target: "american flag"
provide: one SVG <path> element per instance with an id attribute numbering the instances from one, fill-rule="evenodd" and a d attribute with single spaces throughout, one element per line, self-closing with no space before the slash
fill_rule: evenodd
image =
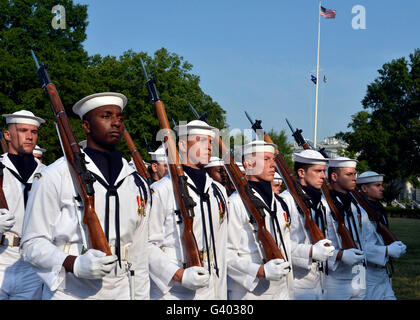
<path id="1" fill-rule="evenodd" d="M 325 8 L 321 6 L 321 8 L 320 15 L 328 19 L 332 19 L 335 18 L 336 14 L 336 10 L 328 9 Z"/>

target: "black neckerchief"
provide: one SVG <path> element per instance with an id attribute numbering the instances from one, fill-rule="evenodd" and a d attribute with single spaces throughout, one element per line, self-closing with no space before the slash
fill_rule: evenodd
<path id="1" fill-rule="evenodd" d="M 206 190 L 204 190 L 206 182 L 206 170 L 204 169 L 197 169 L 184 165 L 183 164 L 183 169 L 192 180 L 195 186 L 200 193 L 202 193 Z"/>
<path id="2" fill-rule="evenodd" d="M 350 193 L 343 193 L 335 190 L 331 190 L 331 193 L 341 201 L 342 205 L 346 211 L 351 211 L 351 209 L 352 197 Z"/>
<path id="3" fill-rule="evenodd" d="M 35 170 L 38 164 L 37 163 L 34 158 L 33 154 L 17 155 L 8 153 L 7 155 L 17 170 L 22 180 L 26 182 L 31 176 Z"/>
<path id="4" fill-rule="evenodd" d="M 92 160 L 101 172 L 102 174 L 110 185 L 114 184 L 123 166 L 122 157 L 122 153 L 118 150 L 107 152 L 102 151 L 88 147 L 83 150 Z"/>
<path id="5" fill-rule="evenodd" d="M 253 181 L 249 181 L 250 186 L 254 189 L 260 194 L 267 206 L 271 209 L 271 208 L 273 193 L 271 185 L 271 182 L 263 181 L 257 181 L 259 182 Z"/>
<path id="6" fill-rule="evenodd" d="M 123 166 L 122 157 L 122 153 L 118 150 L 107 152 L 100 151 L 92 148 L 87 147 L 84 150 L 102 173 L 106 180 L 105 182 L 99 175 L 91 172 L 99 183 L 107 190 L 106 196 L 105 215 L 105 219 L 104 223 L 105 227 L 105 235 L 108 242 L 109 240 L 109 200 L 111 196 L 115 196 L 115 232 L 116 236 L 115 245 L 115 253 L 118 257 L 119 264 L 121 268 L 121 257 L 120 234 L 120 222 L 119 197 L 117 189 L 120 187 L 124 180 L 121 180 L 116 186 L 114 184 Z"/>
<path id="7" fill-rule="evenodd" d="M 322 193 L 321 190 L 315 188 L 311 186 L 302 186 L 302 188 L 310 198 L 310 207 L 315 210 L 318 206 L 321 200 Z"/>
<path id="8" fill-rule="evenodd" d="M 368 202 L 378 214 L 380 216 L 381 220 L 381 222 L 385 224 L 385 226 L 389 227 L 389 224 L 384 207 L 383 206 L 380 202 L 381 201 L 371 200 L 370 200 L 366 198 L 366 199 Z"/>
<path id="9" fill-rule="evenodd" d="M 207 218 L 209 222 L 210 232 L 210 240 L 212 243 L 213 250 L 216 275 L 219 276 L 219 272 L 217 260 L 217 256 L 213 226 L 210 199 L 208 192 L 203 189 L 205 189 L 206 181 L 207 177 L 205 169 L 197 169 L 184 165 L 183 164 L 183 169 L 192 180 L 194 185 L 188 183 L 188 185 L 200 198 L 200 207 L 202 222 L 203 232 L 203 236 L 205 241 L 205 245 L 207 253 L 208 265 L 208 270 L 211 274 L 210 251 L 210 247 L 208 239 L 206 223 L 206 219 L 204 211 L 204 204 L 208 205 L 207 206 L 208 216 Z"/>
<path id="10" fill-rule="evenodd" d="M 332 193 L 333 199 L 338 198 L 341 202 L 335 200 L 334 202 L 339 210 L 342 214 L 347 220 L 348 228 L 350 233 L 355 241 L 355 242 L 359 244 L 359 250 L 363 250 L 359 235 L 357 229 L 353 230 L 352 223 L 356 228 L 356 223 L 351 206 L 351 202 L 355 205 L 358 215 L 359 225 L 361 221 L 361 213 L 360 209 L 358 205 L 355 201 L 350 193 L 343 193 L 335 190 L 331 190 L 331 195 Z"/>
<path id="11" fill-rule="evenodd" d="M 26 205 L 29 195 L 29 191 L 31 190 L 32 184 L 27 182 L 37 167 L 38 165 L 34 158 L 33 154 L 18 155 L 7 153 L 8 157 L 16 168 L 18 172 L 16 172 L 10 168 L 7 168 L 17 180 L 21 182 L 24 186 L 24 206 L 26 209 Z"/>
<path id="12" fill-rule="evenodd" d="M 272 226 L 273 233 L 272 235 L 276 243 L 279 247 L 283 246 L 286 261 L 288 261 L 287 251 L 285 245 L 279 222 L 277 216 L 277 204 L 274 200 L 274 207 L 271 211 L 271 206 L 273 197 L 273 193 L 271 185 L 271 182 L 263 181 L 249 181 L 250 186 L 261 196 L 266 204 L 266 209 L 269 213 Z M 278 242 L 277 235 L 279 236 L 281 243 Z"/>
<path id="13" fill-rule="evenodd" d="M 322 193 L 320 189 L 317 189 L 311 186 L 302 186 L 302 188 L 309 197 L 309 199 L 308 203 L 310 204 L 310 208 L 314 211 L 315 215 L 314 216 L 316 224 L 320 227 L 322 232 L 325 234 L 326 228 L 326 224 L 325 209 L 321 202 L 321 199 Z"/>

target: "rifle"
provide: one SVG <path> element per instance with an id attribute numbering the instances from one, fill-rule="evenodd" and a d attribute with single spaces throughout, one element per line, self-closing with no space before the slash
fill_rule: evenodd
<path id="1" fill-rule="evenodd" d="M 0 208 L 8 209 L 7 201 L 6 200 L 3 190 L 3 180 L 4 176 L 3 169 L 6 167 L 3 165 L 4 164 L 0 162 Z M 3 135 L 1 131 L 0 132 L 1 145 L 2 147 L 3 153 L 7 153 L 8 151 L 8 147 Z"/>
<path id="2" fill-rule="evenodd" d="M 7 153 L 8 151 L 8 146 L 6 141 L 4 137 L 2 132 L 0 130 L 0 140 L 1 146 L 3 153 Z"/>
<path id="3" fill-rule="evenodd" d="M 112 255 L 109 245 L 102 229 L 101 225 L 94 208 L 94 192 L 93 183 L 95 180 L 91 173 L 87 170 L 86 165 L 85 154 L 82 153 L 72 130 L 67 116 L 65 110 L 55 86 L 51 81 L 47 72 L 47 65 L 43 63 L 39 65 L 38 61 L 33 51 L 31 50 L 37 69 L 36 73 L 40 79 L 42 88 L 46 90 L 50 100 L 51 106 L 56 122 L 65 157 L 67 161 L 70 173 L 78 194 L 82 201 L 84 209 L 83 222 L 87 227 L 91 247 L 104 252 L 108 255 Z"/>
<path id="4" fill-rule="evenodd" d="M 152 149 L 149 143 L 148 142 L 148 141 L 145 135 L 143 135 L 144 141 L 145 141 L 148 153 L 151 153 L 152 151 Z"/>
<path id="5" fill-rule="evenodd" d="M 125 127 L 124 130 L 124 137 L 131 153 L 132 158 L 138 172 L 141 176 L 146 179 L 149 185 L 152 183 L 152 179 L 150 174 L 147 169 L 142 158 L 133 141 L 130 134 L 129 133 Z"/>
<path id="6" fill-rule="evenodd" d="M 327 179 L 325 179 L 321 188 L 325 198 L 330 208 L 332 213 L 336 219 L 338 225 L 337 230 L 340 236 L 342 244 L 342 249 L 347 249 L 356 248 L 354 241 L 349 231 L 346 226 L 342 215 L 332 199 L 330 192 L 331 188 Z M 288 120 L 286 119 L 288 125 L 292 132 L 292 136 L 293 136 L 297 144 L 302 147 L 306 150 L 314 148 L 303 138 L 301 129 L 294 130 Z M 323 152 L 323 156 L 327 158 L 326 154 L 327 153 Z"/>
<path id="7" fill-rule="evenodd" d="M 317 225 L 313 220 L 311 211 L 306 204 L 304 200 L 305 196 L 300 184 L 297 182 L 296 178 L 281 155 L 280 154 L 278 148 L 275 152 L 275 161 L 278 169 L 282 176 L 289 191 L 296 203 L 297 207 L 303 214 L 305 218 L 305 228 L 307 231 L 312 244 L 314 244 L 323 239 L 326 239 L 322 232 Z M 248 119 L 251 123 L 252 127 L 257 134 L 263 134 L 263 138 L 265 142 L 269 143 L 274 144 L 272 140 L 269 135 L 265 133 L 261 125 L 261 120 L 253 121 L 246 111 L 245 113 Z M 324 245 L 329 246 L 328 243 Z"/>
<path id="8" fill-rule="evenodd" d="M 383 224 L 378 214 L 372 207 L 364 197 L 361 193 L 360 189 L 356 186 L 355 190 L 351 191 L 351 194 L 354 198 L 362 207 L 366 212 L 370 218 L 376 222 L 376 231 L 380 234 L 386 246 L 398 240 L 386 226 L 387 225 Z"/>
<path id="9" fill-rule="evenodd" d="M 256 197 L 247 181 L 246 175 L 244 175 L 236 164 L 228 148 L 224 144 L 219 135 L 217 141 L 220 153 L 225 164 L 229 176 L 240 196 L 246 208 L 256 222 L 258 228 L 257 233 L 257 237 L 260 242 L 264 252 L 264 263 L 273 259 L 285 259 L 278 246 L 274 240 L 270 232 L 266 229 L 265 220 L 266 215 L 264 211 L 265 204 L 257 197 Z M 200 116 L 193 106 L 189 104 L 190 107 L 197 119 L 207 122 L 207 113 Z"/>
<path id="10" fill-rule="evenodd" d="M 371 219 L 373 219 L 376 223 L 376 231 L 381 235 L 386 245 L 398 240 L 381 221 L 379 216 L 375 210 L 371 206 L 360 193 L 360 191 L 357 186 L 356 189 L 349 192 L 352 196 L 361 206 L 367 213 Z M 297 129 L 293 135 L 301 136 L 296 142 L 305 149 L 312 149 L 314 148 L 307 143 L 305 144 L 299 144 L 298 140 L 301 141 L 305 141 L 301 134 L 302 130 Z M 328 156 L 324 150 L 324 148 L 318 150 L 326 159 Z M 334 202 L 333 201 L 330 197 L 329 201 L 327 197 L 326 198 L 329 204 Z M 324 184 L 327 184 L 327 188 L 331 189 L 329 184 L 326 180 Z M 293 129 L 289 122 L 286 120 L 289 126 L 293 133 Z M 324 195 L 328 193 L 329 197 L 330 196 L 328 192 L 324 192 Z M 330 206 L 333 212 L 334 211 L 332 207 Z M 325 187 L 323 186 L 323 192 Z M 337 214 L 334 215 L 337 217 Z"/>
<path id="11" fill-rule="evenodd" d="M 203 266 L 200 256 L 200 252 L 193 231 L 194 207 L 196 204 L 189 194 L 187 184 L 187 178 L 184 173 L 174 139 L 170 127 L 163 102 L 159 98 L 156 86 L 156 80 L 148 75 L 142 60 L 140 60 L 146 79 L 146 85 L 151 101 L 155 107 L 161 129 L 165 131 L 164 141 L 167 148 L 165 151 L 167 153 L 170 175 L 174 192 L 176 203 L 184 224 L 184 228 L 181 236 L 185 254 L 186 268 L 193 266 Z"/>

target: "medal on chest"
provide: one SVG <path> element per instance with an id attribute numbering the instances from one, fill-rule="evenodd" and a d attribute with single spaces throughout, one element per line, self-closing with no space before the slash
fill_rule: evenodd
<path id="1" fill-rule="evenodd" d="M 145 202 L 142 198 L 141 196 L 137 195 L 137 202 L 138 206 L 137 211 L 138 215 L 141 215 L 146 216 L 145 206 Z"/>

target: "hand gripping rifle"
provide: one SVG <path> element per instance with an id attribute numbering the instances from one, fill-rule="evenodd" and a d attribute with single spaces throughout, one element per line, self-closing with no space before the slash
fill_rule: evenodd
<path id="1" fill-rule="evenodd" d="M 187 184 L 187 178 L 184 173 L 176 146 L 175 140 L 172 134 L 164 106 L 158 95 L 156 84 L 156 80 L 148 75 L 142 60 L 140 59 L 146 80 L 146 85 L 151 101 L 155 107 L 161 129 L 165 131 L 164 139 L 169 165 L 169 170 L 175 197 L 176 203 L 184 224 L 184 228 L 181 236 L 185 254 L 186 268 L 193 266 L 203 266 L 200 256 L 200 252 L 193 231 L 194 207 L 196 204 L 189 194 Z"/>
<path id="2" fill-rule="evenodd" d="M 368 202 L 362 194 L 358 186 L 356 186 L 355 190 L 351 191 L 351 194 L 366 212 L 370 218 L 376 222 L 376 231 L 380 234 L 386 246 L 398 240 L 391 232 L 381 220 L 379 215 L 374 209 Z"/>
<path id="3" fill-rule="evenodd" d="M 102 229 L 101 225 L 94 208 L 94 192 L 93 183 L 95 180 L 91 173 L 87 170 L 85 156 L 81 151 L 79 146 L 75 138 L 63 105 L 55 86 L 50 80 L 47 71 L 47 65 L 43 64 L 39 65 L 36 57 L 33 51 L 31 50 L 37 69 L 37 74 L 41 82 L 42 88 L 46 90 L 49 96 L 52 110 L 55 117 L 63 149 L 71 175 L 74 184 L 78 194 L 82 201 L 84 209 L 83 222 L 87 227 L 90 244 L 91 248 L 105 252 L 108 256 L 112 254 L 109 245 Z"/>
<path id="4" fill-rule="evenodd" d="M 376 222 L 377 232 L 381 235 L 386 245 L 398 240 L 382 222 L 378 214 L 366 200 L 360 192 L 359 188 L 356 186 L 355 190 L 349 192 L 353 197 L 361 206 L 367 213 L 371 219 L 372 219 Z M 301 134 L 302 130 L 296 129 L 295 132 L 289 122 L 286 120 L 289 126 L 293 133 L 296 140 L 295 134 L 298 136 L 296 142 L 305 149 L 315 149 L 308 143 L 304 143 L 302 144 L 297 141 L 305 141 Z M 338 212 L 338 209 L 333 210 L 333 208 L 330 204 L 330 202 L 334 205 L 333 201 L 329 193 L 324 191 L 325 188 L 331 189 L 327 181 L 325 181 L 323 187 L 324 195 L 328 193 L 329 200 L 326 195 L 326 199 L 336 217 L 338 216 L 334 211 Z M 328 156 L 324 150 L 324 148 L 318 150 L 326 159 Z"/>
<path id="5" fill-rule="evenodd" d="M 144 178 L 145 178 L 149 185 L 152 183 L 152 179 L 150 174 L 147 169 L 144 162 L 131 137 L 131 136 L 125 127 L 124 128 L 124 137 L 131 153 L 132 158 L 136 168 L 139 174 Z"/>
<path id="6" fill-rule="evenodd" d="M 266 228 L 265 219 L 266 215 L 264 211 L 265 205 L 258 197 L 256 197 L 248 183 L 246 176 L 241 172 L 234 160 L 228 148 L 224 144 L 219 135 L 217 135 L 219 151 L 222 157 L 229 176 L 240 196 L 245 206 L 245 207 L 255 220 L 257 225 L 257 237 L 261 244 L 264 254 L 264 262 L 267 262 L 273 259 L 281 259 L 285 260 L 281 251 L 270 233 Z M 189 104 L 191 109 L 196 117 L 200 120 L 207 122 L 207 113 L 200 116 L 193 106 Z"/>
<path id="7" fill-rule="evenodd" d="M 323 239 L 325 239 L 324 235 L 318 226 L 313 220 L 311 211 L 308 206 L 305 202 L 305 195 L 300 185 L 297 181 L 294 175 L 281 155 L 280 156 L 279 150 L 275 150 L 275 160 L 277 167 L 281 174 L 289 191 L 296 203 L 297 207 L 303 214 L 305 218 L 305 228 L 307 231 L 312 244 L 314 244 Z M 272 140 L 269 135 L 265 133 L 261 125 L 261 120 L 252 121 L 252 120 L 246 111 L 245 113 L 248 119 L 251 123 L 252 127 L 257 133 L 257 135 L 263 134 L 263 138 L 265 142 L 269 143 L 274 144 Z M 324 245 L 329 246 L 328 243 Z"/>
<path id="8" fill-rule="evenodd" d="M 332 213 L 336 219 L 338 225 L 337 230 L 340 236 L 342 244 L 342 249 L 347 249 L 356 248 L 354 241 L 349 231 L 346 226 L 342 215 L 332 199 L 330 192 L 330 186 L 328 180 L 325 178 L 323 184 L 321 188 L 327 202 L 330 208 Z M 292 136 L 293 136 L 297 144 L 305 149 L 315 149 L 302 137 L 302 130 L 298 129 L 294 130 L 288 120 L 286 119 L 288 125 L 292 132 Z M 320 150 L 319 152 L 326 158 L 329 158 L 324 151 Z"/>

